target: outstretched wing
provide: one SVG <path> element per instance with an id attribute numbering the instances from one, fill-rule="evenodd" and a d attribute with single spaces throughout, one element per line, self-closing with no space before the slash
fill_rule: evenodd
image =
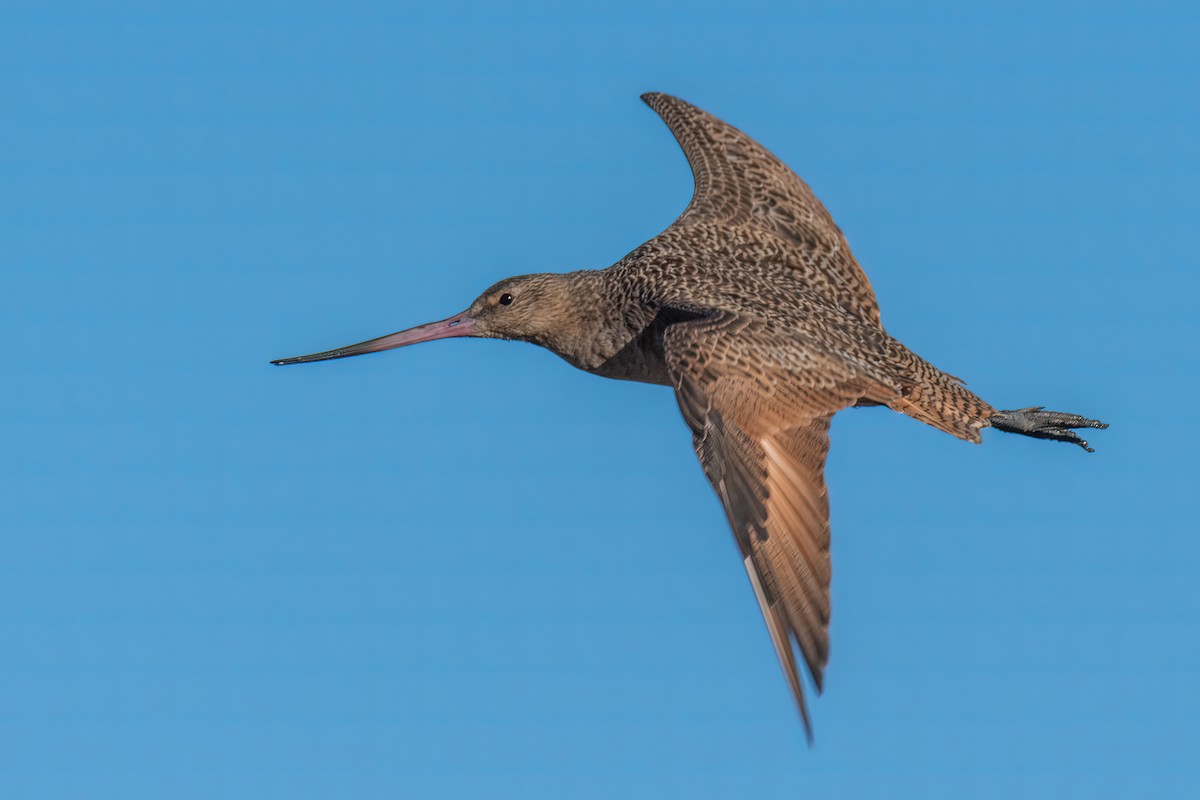
<path id="1" fill-rule="evenodd" d="M 693 198 L 675 225 L 710 222 L 751 227 L 777 236 L 793 254 L 792 265 L 806 272 L 806 281 L 833 302 L 867 322 L 879 324 L 879 311 L 871 284 L 853 256 L 844 237 L 830 215 L 806 183 L 766 149 L 734 127 L 677 98 L 661 93 L 646 93 L 641 98 L 660 115 L 678 141 L 692 169 L 695 185 Z"/>
<path id="2" fill-rule="evenodd" d="M 828 504 L 823 472 L 829 444 L 828 431 L 832 413 L 865 398 L 877 401 L 895 394 L 895 389 L 862 374 L 854 366 L 809 344 L 774 333 L 762 322 L 720 312 L 712 317 L 669 326 L 664 336 L 664 351 L 683 416 L 691 429 L 697 454 L 725 509 L 779 659 L 811 739 L 812 731 L 794 651 L 797 647 L 819 693 L 828 656 L 828 626 L 830 615 L 830 536 Z"/>

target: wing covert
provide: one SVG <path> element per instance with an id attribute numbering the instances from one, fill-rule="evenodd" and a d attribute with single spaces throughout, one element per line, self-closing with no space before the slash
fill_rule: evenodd
<path id="1" fill-rule="evenodd" d="M 880 324 L 879 310 L 871 284 L 851 252 L 843 234 L 807 184 L 765 148 L 733 126 L 684 101 L 663 93 L 647 93 L 641 97 L 664 121 L 680 145 L 692 169 L 695 185 L 692 200 L 675 225 L 714 223 L 748 227 L 777 236 L 794 256 L 794 266 L 804 270 L 809 283 L 832 301 L 869 323 Z"/>

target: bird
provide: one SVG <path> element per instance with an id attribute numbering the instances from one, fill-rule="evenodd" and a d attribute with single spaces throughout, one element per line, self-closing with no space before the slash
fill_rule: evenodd
<path id="1" fill-rule="evenodd" d="M 700 462 L 721 503 L 810 745 L 814 734 L 799 664 L 820 695 L 829 654 L 831 560 L 829 502 L 824 474 L 832 415 L 849 407 L 885 406 L 967 442 L 980 443 L 983 428 L 1069 443 L 1093 451 L 1075 430 L 1108 427 L 1100 421 L 1034 406 L 999 411 L 968 389 L 962 380 L 933 366 L 886 333 L 872 286 L 830 214 L 802 179 L 768 150 L 735 127 L 679 98 L 655 91 L 641 96 L 671 131 L 693 171 L 694 189 L 690 204 L 668 228 L 605 269 L 513 276 L 492 285 L 458 315 L 337 349 L 270 362 L 289 365 L 355 356 L 445 338 L 480 337 L 528 342 L 550 350 L 575 367 L 599 376 L 672 387 Z"/>

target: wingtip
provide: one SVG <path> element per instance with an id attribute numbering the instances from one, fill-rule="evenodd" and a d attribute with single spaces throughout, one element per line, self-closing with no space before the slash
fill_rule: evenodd
<path id="1" fill-rule="evenodd" d="M 802 694 L 795 695 L 797 708 L 799 712 L 804 730 L 807 743 L 810 748 L 813 747 L 815 742 L 814 729 L 808 706 Z M 797 675 L 797 681 L 799 681 L 799 676 Z M 820 694 L 819 688 L 817 693 Z"/>
<path id="2" fill-rule="evenodd" d="M 667 93 L 655 91 L 651 91 L 640 95 L 641 100 L 654 110 L 658 111 L 670 103 L 688 105 L 685 101 Z"/>
<path id="3" fill-rule="evenodd" d="M 814 747 L 815 743 L 815 738 L 813 726 L 810 717 L 808 713 L 807 708 L 801 707 L 800 712 L 807 745 L 810 749 Z"/>
<path id="4" fill-rule="evenodd" d="M 802 695 L 796 697 L 796 704 L 802 723 L 807 743 L 810 748 L 815 744 L 814 728 L 807 705 L 804 700 Z"/>

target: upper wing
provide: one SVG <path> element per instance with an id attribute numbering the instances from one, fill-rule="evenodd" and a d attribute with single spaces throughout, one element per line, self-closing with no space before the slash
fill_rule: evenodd
<path id="1" fill-rule="evenodd" d="M 696 452 L 724 507 L 780 661 L 811 739 L 812 732 L 793 648 L 798 647 L 814 683 L 820 692 L 828 653 L 830 564 L 828 503 L 823 471 L 829 444 L 828 433 L 831 414 L 864 398 L 877 400 L 894 395 L 894 389 L 858 372 L 853 366 L 799 341 L 780 341 L 762 322 L 720 313 L 710 318 L 673 325 L 664 334 L 664 350 L 683 416 L 692 430 Z"/>
<path id="2" fill-rule="evenodd" d="M 833 302 L 867 322 L 879 324 L 879 311 L 871 284 L 853 256 L 843 235 L 808 185 L 766 149 L 734 127 L 677 98 L 661 93 L 646 93 L 641 98 L 661 116 L 681 146 L 694 174 L 695 189 L 691 203 L 675 224 L 707 221 L 745 225 L 777 235 L 796 256 L 794 265 L 807 271 L 810 284 Z"/>

